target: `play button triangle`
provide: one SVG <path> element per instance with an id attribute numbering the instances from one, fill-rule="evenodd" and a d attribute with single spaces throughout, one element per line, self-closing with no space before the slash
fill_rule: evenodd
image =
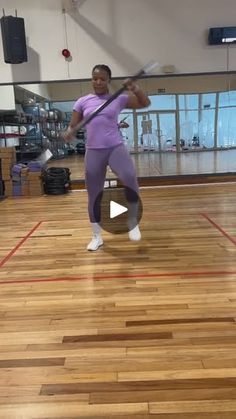
<path id="1" fill-rule="evenodd" d="M 121 205 L 116 202 L 111 200 L 110 203 L 110 218 L 112 219 L 128 211 L 128 210 L 125 206 Z"/>

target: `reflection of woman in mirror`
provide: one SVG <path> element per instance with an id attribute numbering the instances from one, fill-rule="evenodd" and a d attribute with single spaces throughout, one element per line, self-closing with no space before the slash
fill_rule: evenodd
<path id="1" fill-rule="evenodd" d="M 125 128 L 129 128 L 129 125 L 126 121 L 127 117 L 124 118 L 120 121 L 118 123 L 118 128 L 120 129 Z"/>
<path id="2" fill-rule="evenodd" d="M 117 126 L 120 133 L 124 141 L 124 137 L 126 139 L 128 139 L 128 136 L 127 138 L 125 133 L 124 135 L 123 129 L 125 129 L 129 128 L 129 126 L 128 122 L 126 122 L 127 117 L 125 117 L 125 118 L 118 122 Z"/>
<path id="3" fill-rule="evenodd" d="M 125 186 L 131 190 L 136 192 L 136 196 L 138 196 L 139 189 L 133 161 L 128 151 L 123 143 L 122 138 L 117 128 L 118 122 L 118 117 L 121 111 L 126 108 L 133 109 L 147 107 L 150 103 L 149 99 L 139 86 L 130 79 L 128 79 L 123 83 L 128 92 L 120 95 L 115 99 L 94 118 L 90 122 L 87 126 L 87 135 L 85 161 L 85 177 L 88 196 L 88 209 L 93 235 L 91 242 L 87 245 L 87 250 L 97 250 L 103 243 L 99 221 L 94 215 L 94 205 L 97 198 L 103 190 L 107 166 L 109 166 Z M 72 116 L 69 126 L 64 136 L 66 142 L 74 139 L 74 132 L 78 124 L 111 96 L 109 92 L 109 86 L 111 79 L 111 71 L 108 66 L 101 64 L 94 67 L 92 71 L 92 84 L 94 93 L 82 97 L 77 100 L 74 105 Z M 138 225 L 130 229 L 128 237 L 132 240 L 140 240 L 141 236 Z"/>

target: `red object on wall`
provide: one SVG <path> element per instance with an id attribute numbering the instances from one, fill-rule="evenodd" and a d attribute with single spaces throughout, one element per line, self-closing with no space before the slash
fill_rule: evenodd
<path id="1" fill-rule="evenodd" d="M 62 54 L 65 58 L 69 58 L 71 55 L 70 51 L 68 49 L 64 49 L 62 50 Z"/>

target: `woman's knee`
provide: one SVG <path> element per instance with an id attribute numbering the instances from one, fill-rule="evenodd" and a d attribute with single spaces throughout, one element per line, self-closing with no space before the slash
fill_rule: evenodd
<path id="1" fill-rule="evenodd" d="M 122 170 L 122 176 L 121 176 L 123 181 L 127 186 L 132 185 L 137 183 L 137 179 L 135 171 L 131 168 L 124 168 L 126 169 Z"/>

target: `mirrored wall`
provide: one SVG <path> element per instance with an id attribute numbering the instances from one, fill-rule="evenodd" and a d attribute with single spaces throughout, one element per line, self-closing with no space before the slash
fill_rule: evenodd
<path id="1" fill-rule="evenodd" d="M 198 170 L 202 172 L 236 172 L 236 105 L 236 74 L 232 73 L 221 74 L 165 76 L 151 77 L 140 80 L 139 83 L 149 96 L 151 103 L 147 109 L 135 110 L 125 109 L 120 115 L 119 121 L 125 120 L 126 127 L 120 129 L 120 135 L 133 157 L 140 176 L 152 176 L 194 173 Z M 22 124 L 19 132 L 25 134 L 25 148 L 33 146 L 32 137 L 40 138 L 42 148 L 50 148 L 53 154 L 51 165 L 62 165 L 73 168 L 73 178 L 83 178 L 83 164 L 86 140 L 86 130 L 77 133 L 75 141 L 69 146 L 64 144 L 61 138 L 61 132 L 69 123 L 74 103 L 77 98 L 92 91 L 90 81 L 82 81 L 62 82 L 38 84 L 36 90 L 30 85 L 18 85 L 14 87 L 17 112 L 31 114 L 34 118 L 34 127 Z M 122 80 L 113 80 L 111 87 L 111 93 L 121 86 Z M 214 166 L 209 162 L 214 161 Z M 19 141 L 24 142 L 22 137 Z M 207 152 L 203 157 L 203 152 Z M 167 167 L 172 167 L 171 171 Z"/>

